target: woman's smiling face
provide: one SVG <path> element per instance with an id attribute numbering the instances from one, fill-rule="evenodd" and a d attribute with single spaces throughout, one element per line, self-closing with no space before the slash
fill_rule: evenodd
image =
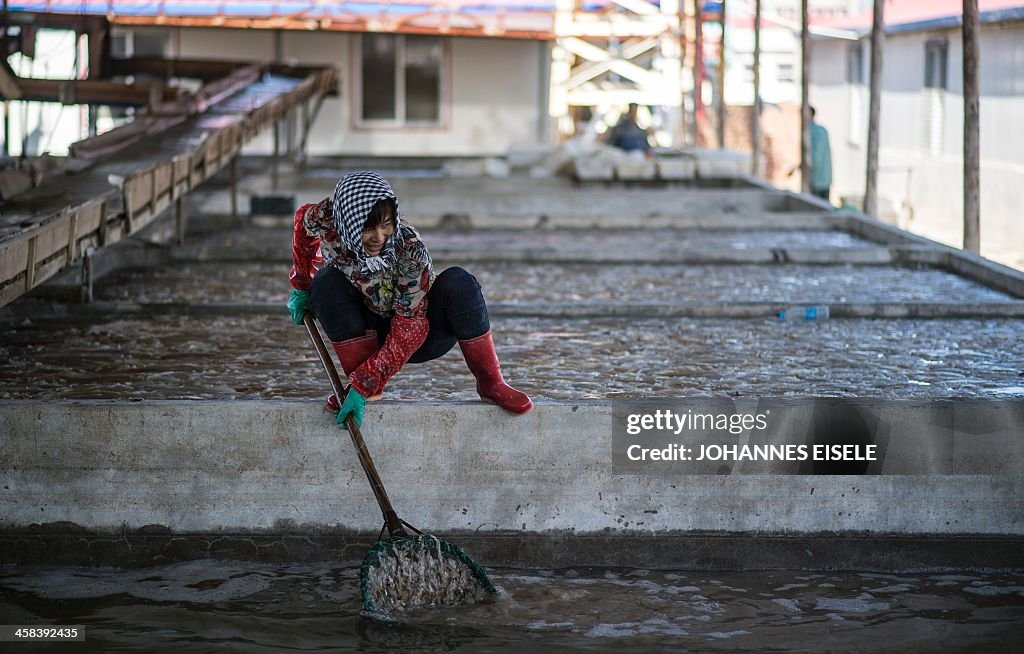
<path id="1" fill-rule="evenodd" d="M 376 227 L 362 230 L 362 242 L 363 248 L 367 255 L 373 257 L 380 255 L 384 245 L 395 231 L 395 223 L 392 209 L 390 205 L 385 203 L 382 208 L 383 215 L 381 221 Z"/>

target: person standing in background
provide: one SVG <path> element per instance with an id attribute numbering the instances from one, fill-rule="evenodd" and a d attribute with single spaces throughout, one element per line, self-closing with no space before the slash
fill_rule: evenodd
<path id="1" fill-rule="evenodd" d="M 815 107 L 810 108 L 812 118 L 810 139 L 811 161 L 811 171 L 810 190 L 813 195 L 829 201 L 832 178 L 832 168 L 829 136 L 826 128 L 814 120 L 816 112 Z"/>

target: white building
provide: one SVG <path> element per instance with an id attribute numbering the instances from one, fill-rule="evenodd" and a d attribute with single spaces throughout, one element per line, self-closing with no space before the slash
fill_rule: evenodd
<path id="1" fill-rule="evenodd" d="M 762 0 L 760 40 L 760 87 L 762 103 L 779 104 L 800 101 L 800 52 L 801 0 Z M 754 0 L 729 0 L 727 7 L 726 63 L 727 67 L 724 98 L 727 105 L 753 105 Z M 871 4 L 871 0 L 809 0 L 808 11 L 811 21 L 856 15 Z M 717 44 L 721 39 L 719 23 L 707 23 L 705 27 L 705 43 Z M 712 62 L 717 62 L 717 53 L 711 56 Z M 711 101 L 705 92 L 706 102 Z"/>
<path id="2" fill-rule="evenodd" d="M 308 142 L 310 155 L 463 156 L 503 155 L 512 143 L 546 141 L 548 82 L 549 42 L 517 39 L 370 33 L 282 31 L 281 36 L 281 58 L 308 65 L 326 64 L 342 70 L 341 95 L 325 101 Z M 274 51 L 274 32 L 266 30 L 245 30 L 172 28 L 170 58 L 235 58 L 259 60 Z"/>
<path id="3" fill-rule="evenodd" d="M 180 11 L 210 10 L 193 16 L 164 15 L 159 6 L 114 2 L 111 14 L 114 55 L 293 63 L 305 65 L 330 65 L 341 70 L 340 96 L 325 100 L 308 141 L 310 155 L 485 156 L 504 154 L 511 144 L 546 142 L 551 128 L 548 116 L 551 13 L 516 9 L 517 0 L 506 0 L 508 11 L 498 7 L 484 15 L 437 12 L 419 0 L 412 0 L 399 8 L 380 1 L 352 15 L 345 6 L 309 2 L 308 13 L 285 15 L 273 3 L 187 5 Z M 83 107 L 8 102 L 11 150 L 19 155 L 24 135 L 29 135 L 29 154 L 67 152 L 67 145 L 89 135 Z M 16 54 L 12 61 L 16 75 L 43 77 L 42 61 L 57 56 L 64 64 L 59 71 L 50 66 L 50 76 L 68 79 L 85 74 L 74 70 L 75 42 L 70 30 L 39 30 L 36 62 Z M 25 2 L 20 8 L 28 11 L 105 14 L 109 3 L 90 0 L 75 2 Z M 266 134 L 247 146 L 247 154 L 272 152 L 272 136 Z M 255 19 L 240 20 L 231 12 L 252 12 L 262 10 Z M 63 38 L 71 44 L 57 53 L 49 44 Z M 425 13 L 409 14 L 412 5 L 421 5 Z"/>
<path id="4" fill-rule="evenodd" d="M 892 0 L 886 4 L 886 36 L 883 61 L 878 190 L 880 216 L 918 233 L 960 248 L 963 234 L 963 117 L 960 0 L 936 0 L 932 1 Z M 1020 208 L 1024 203 L 1024 133 L 1018 128 L 1024 107 L 1024 2 L 1017 0 L 980 0 L 980 29 L 981 249 L 983 256 L 1024 268 L 1024 222 L 1020 218 Z M 812 45 L 811 102 L 817 109 L 817 120 L 829 130 L 833 157 L 833 198 L 860 202 L 865 186 L 871 11 L 852 20 L 829 23 L 829 27 L 849 29 L 847 38 L 816 37 Z"/>

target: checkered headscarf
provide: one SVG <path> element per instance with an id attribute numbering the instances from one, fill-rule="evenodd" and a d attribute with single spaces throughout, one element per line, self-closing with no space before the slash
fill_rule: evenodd
<path id="1" fill-rule="evenodd" d="M 346 176 L 338 182 L 332 200 L 335 227 L 342 241 L 347 248 L 357 254 L 360 270 L 363 274 L 377 273 L 393 266 L 396 261 L 395 248 L 400 239 L 400 217 L 396 196 L 387 181 L 378 174 L 371 172 L 356 172 Z M 384 245 L 380 255 L 373 257 L 368 256 L 363 248 L 362 241 L 363 227 L 375 203 L 382 199 L 389 199 L 395 200 L 394 232 Z"/>

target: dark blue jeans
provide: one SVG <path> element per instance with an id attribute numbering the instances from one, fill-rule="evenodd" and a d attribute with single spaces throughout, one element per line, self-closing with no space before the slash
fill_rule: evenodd
<path id="1" fill-rule="evenodd" d="M 460 267 L 451 267 L 440 273 L 427 293 L 427 316 L 430 327 L 425 341 L 409 360 L 414 363 L 425 362 L 442 356 L 454 347 L 456 341 L 472 339 L 485 334 L 490 328 L 486 304 L 480 286 L 475 277 Z M 313 279 L 310 294 L 312 309 L 331 342 L 339 342 L 365 335 L 366 330 L 375 330 L 379 341 L 382 345 L 390 329 L 392 319 L 379 316 L 367 307 L 362 294 L 340 271 L 330 265 L 319 271 Z"/>

